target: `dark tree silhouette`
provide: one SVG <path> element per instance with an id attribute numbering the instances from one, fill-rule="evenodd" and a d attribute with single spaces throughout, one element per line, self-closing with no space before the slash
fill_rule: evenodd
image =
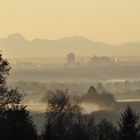
<path id="1" fill-rule="evenodd" d="M 97 130 L 96 132 L 96 127 L 94 121 L 94 119 L 92 115 L 85 115 L 81 113 L 81 109 L 79 103 L 77 99 L 70 98 L 70 95 L 66 92 L 68 91 L 57 90 L 54 92 L 52 91 L 49 99 L 48 100 L 48 106 L 46 114 L 46 123 L 44 136 L 44 140 L 96 140 Z"/>
<path id="2" fill-rule="evenodd" d="M 78 125 L 80 121 L 79 119 L 81 118 L 81 110 L 77 100 L 71 99 L 67 91 L 57 90 L 50 95 L 51 96 L 48 100 L 48 105 L 46 115 L 46 119 L 45 134 L 44 139 L 47 140 L 47 139 L 52 140 L 66 140 L 64 139 L 71 140 L 75 140 L 78 135 L 79 134 L 75 134 L 75 130 L 77 127 L 79 131 L 82 130 L 80 126 Z M 80 132 L 80 138 L 81 136 L 82 132 L 81 134 Z"/>
<path id="3" fill-rule="evenodd" d="M 100 95 L 101 94 L 106 91 L 104 87 L 101 83 L 98 83 L 97 87 L 97 91 Z"/>
<path id="4" fill-rule="evenodd" d="M 97 127 L 98 131 L 97 132 L 98 136 L 98 140 L 117 140 L 117 130 L 116 129 L 111 122 L 110 122 L 105 119 L 102 120 L 102 121 L 98 123 Z"/>
<path id="5" fill-rule="evenodd" d="M 90 88 L 88 90 L 87 94 L 90 96 L 97 95 L 98 93 L 94 86 L 90 86 Z"/>
<path id="6" fill-rule="evenodd" d="M 129 105 L 123 113 L 122 113 L 120 121 L 118 122 L 119 124 L 119 140 L 139 140 L 140 138 L 139 134 L 140 132 L 140 128 L 138 124 L 139 118 L 139 116 Z"/>
<path id="7" fill-rule="evenodd" d="M 7 140 L 13 139 L 16 140 L 37 140 L 36 130 L 33 123 L 32 119 L 29 114 L 29 113 L 25 108 L 25 106 L 16 106 L 14 105 L 13 107 L 6 109 L 8 110 L 1 109 L 0 112 L 0 139 Z"/>
<path id="8" fill-rule="evenodd" d="M 78 119 L 76 119 L 76 123 L 75 121 L 72 126 L 73 126 L 72 129 L 71 138 L 70 136 L 71 140 L 89 140 L 89 137 L 87 129 L 88 130 L 86 127 L 86 122 L 84 121 L 86 121 L 84 117 L 85 116 L 80 115 L 82 116 L 78 116 L 77 115 Z"/>
<path id="9" fill-rule="evenodd" d="M 93 115 L 91 114 L 86 115 L 82 114 L 78 120 L 78 123 L 75 123 L 74 126 L 73 131 L 74 131 L 73 135 L 75 138 L 74 140 L 80 139 L 81 140 L 96 140 L 97 138 L 97 131 L 96 126 L 95 124 Z"/>
<path id="10" fill-rule="evenodd" d="M 11 140 L 9 139 L 18 140 L 35 140 L 37 139 L 36 130 L 33 124 L 32 119 L 29 114 L 30 113 L 26 110 L 26 106 L 20 104 L 20 103 L 24 96 L 24 93 L 16 89 L 9 89 L 6 82 L 11 68 L 7 60 L 3 59 L 1 52 L 0 54 L 0 139 L 5 140 Z"/>
<path id="11" fill-rule="evenodd" d="M 22 99 L 24 95 L 24 93 L 16 89 L 9 89 L 7 86 L 7 78 L 9 75 L 10 70 L 11 68 L 8 61 L 4 59 L 3 58 L 1 52 L 0 55 L 0 108 L 7 108 L 7 107 L 12 105 L 15 104 L 19 104 Z"/>

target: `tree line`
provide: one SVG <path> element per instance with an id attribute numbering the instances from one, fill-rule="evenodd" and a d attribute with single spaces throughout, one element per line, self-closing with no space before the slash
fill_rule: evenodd
<path id="1" fill-rule="evenodd" d="M 105 119 L 101 120 L 97 125 L 94 120 L 94 116 L 91 114 L 82 114 L 82 109 L 79 102 L 79 98 L 72 98 L 68 92 L 69 91 L 58 90 L 52 91 L 47 101 L 47 108 L 45 118 L 44 130 L 41 135 L 37 135 L 37 131 L 30 113 L 26 108 L 27 106 L 22 104 L 21 102 L 24 97 L 24 93 L 18 89 L 9 88 L 7 85 L 7 78 L 9 74 L 11 68 L 7 60 L 3 59 L 2 54 L 0 54 L 0 139 L 3 140 L 62 140 L 140 140 L 140 131 L 139 116 L 129 105 L 121 115 L 121 119 L 118 122 L 118 127 L 114 126 L 113 123 Z"/>

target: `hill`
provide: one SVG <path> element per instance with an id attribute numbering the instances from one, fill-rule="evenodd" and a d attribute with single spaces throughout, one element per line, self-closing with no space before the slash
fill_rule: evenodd
<path id="1" fill-rule="evenodd" d="M 24 36 L 18 33 L 17 33 L 9 35 L 5 38 L 0 38 L 0 47 L 6 55 L 7 57 L 20 58 L 22 55 L 23 59 L 25 57 L 62 57 L 66 56 L 69 52 L 73 52 L 78 56 L 91 56 L 96 54 L 97 55 L 119 56 L 123 55 L 130 56 L 139 55 L 140 47 L 140 42 L 124 43 L 126 44 L 119 45 L 115 45 L 107 44 L 100 42 L 94 42 L 86 38 L 80 36 L 66 37 L 55 40 L 41 39 L 37 38 L 39 39 L 28 40 L 24 38 Z"/>

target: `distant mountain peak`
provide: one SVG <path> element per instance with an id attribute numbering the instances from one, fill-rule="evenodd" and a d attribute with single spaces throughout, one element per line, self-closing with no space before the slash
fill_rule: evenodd
<path id="1" fill-rule="evenodd" d="M 71 36 L 67 37 L 64 37 L 57 40 L 81 40 L 92 41 L 86 38 L 87 37 L 79 36 Z"/>
<path id="2" fill-rule="evenodd" d="M 22 34 L 18 33 L 15 33 L 8 35 L 6 39 L 11 40 L 25 40 L 24 36 Z"/>

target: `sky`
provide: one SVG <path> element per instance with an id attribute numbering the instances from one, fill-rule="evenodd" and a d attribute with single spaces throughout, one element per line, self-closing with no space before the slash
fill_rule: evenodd
<path id="1" fill-rule="evenodd" d="M 131 41 L 140 41 L 140 0 L 0 0 L 0 37 L 5 37 L 10 34 L 15 32 L 22 33 L 27 39 L 40 38 L 57 39 L 66 36 L 81 36 L 86 37 L 94 41 L 99 41 L 107 43 L 118 44 Z"/>

